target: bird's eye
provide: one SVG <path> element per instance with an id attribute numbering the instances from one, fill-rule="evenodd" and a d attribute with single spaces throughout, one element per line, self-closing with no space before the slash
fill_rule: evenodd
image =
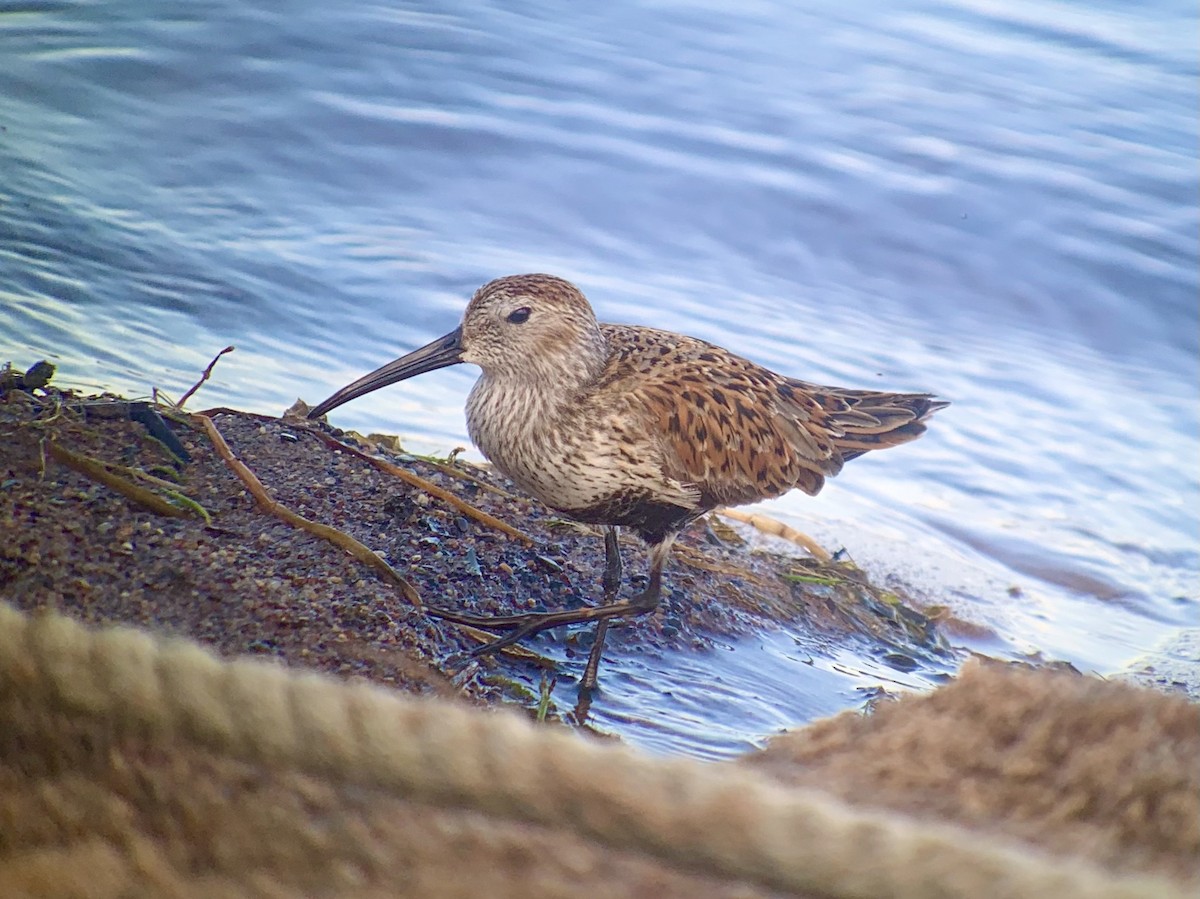
<path id="1" fill-rule="evenodd" d="M 519 307 L 508 314 L 507 321 L 511 323 L 518 324 L 523 323 L 529 319 L 531 312 L 530 307 Z"/>

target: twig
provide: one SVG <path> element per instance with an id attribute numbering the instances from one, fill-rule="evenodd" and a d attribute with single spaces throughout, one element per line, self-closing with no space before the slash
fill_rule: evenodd
<path id="1" fill-rule="evenodd" d="M 261 508 L 291 525 L 307 531 L 325 539 L 342 548 L 361 561 L 373 567 L 392 583 L 400 587 L 406 598 L 414 605 L 421 606 L 422 602 L 415 588 L 380 557 L 359 541 L 337 529 L 308 519 L 289 509 L 271 498 L 257 477 L 244 463 L 237 459 L 212 420 L 204 415 L 197 414 L 193 417 L 199 420 L 217 451 L 230 469 L 242 480 Z"/>
<path id="2" fill-rule="evenodd" d="M 279 417 L 262 413 L 256 413 L 223 406 L 221 407 L 214 407 L 195 413 L 189 413 L 190 415 L 201 416 L 211 418 L 223 414 L 234 416 L 239 416 L 253 419 L 257 421 L 266 422 L 278 422 L 284 420 Z"/>
<path id="3" fill-rule="evenodd" d="M 398 466 L 358 450 L 315 428 L 308 430 L 331 447 L 348 452 L 366 461 L 382 471 L 386 472 L 419 489 L 449 504 L 462 513 L 485 525 L 531 545 L 536 545 L 536 541 L 531 537 L 503 521 L 471 505 L 450 492 Z"/>
<path id="4" fill-rule="evenodd" d="M 799 575 L 788 573 L 781 573 L 780 577 L 788 583 L 797 583 L 818 585 L 825 586 L 837 586 L 846 583 L 839 579 L 814 576 Z"/>
<path id="5" fill-rule="evenodd" d="M 64 407 L 60 397 L 51 395 L 48 399 L 54 404 L 54 412 L 49 418 L 39 418 L 28 423 L 31 426 L 37 428 L 44 427 L 57 421 L 63 415 Z M 38 405 L 44 405 L 40 401 Z"/>
<path id="6" fill-rule="evenodd" d="M 184 406 L 187 401 L 210 377 L 213 369 L 218 360 L 224 355 L 235 350 L 235 346 L 227 346 L 216 355 L 205 369 L 201 377 L 180 399 L 173 407 L 177 411 L 182 411 Z"/>
<path id="7" fill-rule="evenodd" d="M 432 457 L 408 452 L 401 447 L 396 448 L 386 447 L 390 451 L 406 456 L 433 467 L 447 475 L 475 484 L 479 488 L 510 500 L 517 500 L 516 496 L 464 470 L 437 460 Z M 294 424 L 298 421 L 286 412 L 282 418 L 265 414 L 249 412 L 228 407 L 212 407 L 196 414 L 212 417 L 221 414 L 241 416 L 264 422 L 280 422 Z M 385 435 L 362 435 L 352 431 L 344 432 L 362 442 L 375 446 L 383 442 L 378 438 Z M 331 445 L 346 449 L 355 448 L 331 438 L 324 441 Z M 324 437 L 329 437 L 323 432 L 314 432 Z M 306 425 L 302 418 L 299 423 Z"/>
<path id="8" fill-rule="evenodd" d="M 195 488 L 187 486 L 158 477 L 140 469 L 101 460 L 96 460 L 108 470 L 121 473 L 142 480 L 171 492 L 184 494 L 195 492 Z"/>
<path id="9" fill-rule="evenodd" d="M 539 686 L 539 700 L 536 711 L 536 721 L 540 724 L 544 724 L 550 707 L 553 703 L 551 698 L 557 679 L 553 677 L 549 678 L 543 673 Z"/>
<path id="10" fill-rule="evenodd" d="M 167 494 L 170 498 L 172 503 L 180 507 L 191 511 L 204 520 L 206 526 L 212 527 L 212 519 L 210 513 L 198 502 L 175 490 L 168 490 Z"/>
<path id="11" fill-rule="evenodd" d="M 728 508 L 722 508 L 717 510 L 720 515 L 749 524 L 761 532 L 787 540 L 804 548 L 813 556 L 823 562 L 830 562 L 833 556 L 813 538 L 775 519 L 755 513 L 750 513 Z"/>
<path id="12" fill-rule="evenodd" d="M 169 517 L 187 517 L 190 512 L 167 501 L 155 493 L 111 472 L 99 461 L 73 452 L 53 441 L 47 441 L 45 445 L 48 452 L 55 460 L 105 485 L 129 499 L 157 514 Z"/>

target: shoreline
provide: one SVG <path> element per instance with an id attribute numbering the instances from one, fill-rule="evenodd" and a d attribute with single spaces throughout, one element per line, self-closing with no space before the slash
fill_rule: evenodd
<path id="1" fill-rule="evenodd" d="M 9 450 L 2 513 L 13 535 L 0 562 L 0 582 L 9 601 L 26 612 L 49 606 L 92 624 L 130 624 L 203 641 L 223 655 L 254 654 L 417 692 L 434 692 L 483 703 L 511 702 L 572 722 L 572 710 L 547 708 L 541 674 L 549 654 L 561 680 L 577 677 L 590 646 L 590 629 L 557 630 L 521 649 L 461 666 L 454 657 L 477 645 L 480 637 L 423 613 L 412 600 L 482 615 L 574 607 L 597 600 L 604 552 L 598 530 L 563 519 L 517 491 L 486 466 L 406 454 L 396 438 L 348 434 L 292 415 L 276 418 L 222 408 L 194 414 L 111 396 L 82 396 L 43 384 L 32 392 L 14 386 L 0 394 L 0 427 Z M 967 655 L 949 644 L 941 625 L 891 589 L 872 584 L 852 562 L 748 551 L 738 529 L 718 517 L 700 521 L 680 538 L 659 611 L 613 632 L 613 652 L 700 650 L 729 639 L 789 625 L 817 631 L 833 642 L 865 641 L 900 670 L 953 671 Z M 309 521 L 358 541 L 368 562 L 385 561 L 411 590 L 324 539 L 265 510 L 274 502 Z M 625 590 L 635 587 L 645 561 L 635 538 L 621 538 L 630 569 Z M 239 463 L 254 474 L 264 491 L 258 502 L 237 472 Z M 222 459 L 206 420 L 229 448 Z"/>

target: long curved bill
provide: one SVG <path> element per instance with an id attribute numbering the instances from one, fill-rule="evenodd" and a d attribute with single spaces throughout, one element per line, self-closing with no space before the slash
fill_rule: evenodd
<path id="1" fill-rule="evenodd" d="M 314 420 L 343 404 L 382 387 L 431 371 L 462 362 L 462 331 L 461 327 L 425 346 L 387 364 L 344 387 L 309 411 L 307 417 Z"/>

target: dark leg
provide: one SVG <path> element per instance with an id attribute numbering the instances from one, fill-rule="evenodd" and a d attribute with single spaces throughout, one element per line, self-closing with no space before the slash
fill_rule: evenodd
<path id="1" fill-rule="evenodd" d="M 621 584 L 622 564 L 618 542 L 618 532 L 616 527 L 608 527 L 605 536 L 606 566 L 602 583 L 604 591 L 606 604 L 614 603 Z M 596 687 L 598 670 L 609 625 L 609 619 L 602 619 L 597 625 L 592 648 L 580 684 L 580 691 L 591 691 Z"/>
<path id="2" fill-rule="evenodd" d="M 621 587 L 622 573 L 622 562 L 618 542 L 618 529 L 614 526 L 606 527 L 605 540 L 606 564 L 602 584 L 606 600 L 614 600 Z"/>

